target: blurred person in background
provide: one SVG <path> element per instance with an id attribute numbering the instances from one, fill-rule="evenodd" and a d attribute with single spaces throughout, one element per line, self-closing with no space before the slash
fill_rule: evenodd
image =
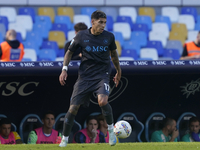
<path id="1" fill-rule="evenodd" d="M 11 121 L 7 118 L 2 118 L 0 122 L 0 144 L 22 144 L 22 142 L 21 138 L 17 132 L 13 131 L 11 131 Z"/>
<path id="2" fill-rule="evenodd" d="M 200 32 L 199 30 L 196 40 L 191 42 L 185 43 L 184 48 L 182 55 L 180 59 L 183 60 L 199 59 L 200 59 Z"/>
<path id="3" fill-rule="evenodd" d="M 23 59 L 24 53 L 24 48 L 23 44 L 19 42 L 16 38 L 17 33 L 16 32 L 15 30 L 8 30 L 6 34 L 6 41 L 2 42 L 0 46 L 0 61 L 4 62 L 13 61 L 21 61 Z"/>
<path id="4" fill-rule="evenodd" d="M 75 34 L 77 34 L 79 31 L 88 29 L 87 25 L 84 23 L 81 22 L 74 25 Z M 82 51 L 80 46 L 74 53 L 73 53 L 71 61 L 72 60 L 80 60 L 82 56 Z M 65 52 L 66 53 L 68 49 L 68 48 L 70 45 L 71 41 L 70 41 L 66 43 L 64 48 Z"/>

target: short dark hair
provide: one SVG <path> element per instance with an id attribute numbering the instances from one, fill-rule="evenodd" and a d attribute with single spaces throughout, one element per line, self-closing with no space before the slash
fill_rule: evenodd
<path id="1" fill-rule="evenodd" d="M 92 116 L 88 116 L 86 120 L 86 124 L 88 125 L 89 121 L 94 119 L 95 120 L 96 120 L 98 124 L 97 116 L 91 115 Z"/>
<path id="2" fill-rule="evenodd" d="M 105 119 L 104 115 L 102 114 L 101 114 L 97 115 L 98 122 L 99 121 L 104 121 Z"/>
<path id="3" fill-rule="evenodd" d="M 166 127 L 169 125 L 172 125 L 174 123 L 172 122 L 176 120 L 173 119 L 168 117 L 164 119 L 162 124 L 164 129 Z"/>
<path id="4" fill-rule="evenodd" d="M 196 117 L 191 117 L 189 121 L 189 125 L 191 125 L 192 122 L 199 122 L 200 124 L 200 120 Z"/>
<path id="5" fill-rule="evenodd" d="M 86 30 L 88 28 L 86 24 L 82 22 L 75 24 L 74 27 L 75 31 L 77 32 L 81 30 Z"/>
<path id="6" fill-rule="evenodd" d="M 0 121 L 0 126 L 2 126 L 4 124 L 11 124 L 11 121 L 7 118 L 2 118 Z"/>
<path id="7" fill-rule="evenodd" d="M 103 18 L 107 18 L 105 13 L 99 10 L 97 10 L 93 12 L 91 16 L 91 19 L 96 19 Z"/>
<path id="8" fill-rule="evenodd" d="M 46 112 L 45 112 L 42 119 L 45 119 L 46 115 L 50 114 L 54 116 L 54 120 L 55 118 L 55 113 L 52 111 L 48 111 Z"/>

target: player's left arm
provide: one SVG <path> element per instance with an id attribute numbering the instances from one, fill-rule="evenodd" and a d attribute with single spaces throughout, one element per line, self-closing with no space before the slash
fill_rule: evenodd
<path id="1" fill-rule="evenodd" d="M 15 138 L 16 144 L 22 144 L 22 142 L 21 138 L 17 132 L 13 132 Z"/>

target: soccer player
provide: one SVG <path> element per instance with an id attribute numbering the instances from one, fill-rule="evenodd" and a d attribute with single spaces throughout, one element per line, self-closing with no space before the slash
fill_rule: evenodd
<path id="1" fill-rule="evenodd" d="M 187 134 L 182 137 L 181 141 L 188 142 L 200 142 L 200 132 L 199 134 L 200 126 L 200 122 L 198 118 L 196 117 L 191 117 L 189 121 L 189 123 L 190 133 Z"/>
<path id="2" fill-rule="evenodd" d="M 89 116 L 86 121 L 87 126 L 86 127 L 86 128 L 81 130 L 76 133 L 75 132 L 73 143 L 105 143 L 105 138 L 103 133 L 99 130 L 98 129 L 98 121 L 96 117 L 97 116 Z"/>
<path id="3" fill-rule="evenodd" d="M 53 126 L 55 122 L 55 116 L 53 112 L 49 111 L 50 112 L 46 112 L 43 117 L 42 121 L 43 123 L 43 127 L 40 127 L 29 133 L 28 140 L 27 144 L 51 144 L 60 143 L 61 139 L 61 134 L 60 137 L 58 131 L 54 130 L 53 127 Z"/>
<path id="4" fill-rule="evenodd" d="M 116 49 L 115 39 L 113 34 L 109 32 L 104 30 L 106 23 L 106 14 L 103 12 L 98 10 L 92 13 L 91 18 L 92 27 L 86 30 L 79 31 L 75 38 L 72 40 L 64 59 L 63 68 L 59 78 L 61 85 L 65 85 L 66 84 L 68 65 L 74 52 L 78 47 L 82 47 L 82 60 L 79 69 L 79 75 L 74 87 L 70 104 L 70 107 L 65 117 L 63 131 L 63 137 L 61 142 L 59 146 L 64 147 L 67 145 L 70 132 L 73 125 L 74 119 L 77 113 L 80 106 L 87 103 L 88 104 L 91 96 L 94 91 L 97 95 L 98 99 L 98 103 L 101 108 L 102 112 L 106 119 L 108 125 L 109 137 L 109 145 L 116 145 L 116 137 L 113 131 L 114 126 L 113 123 L 113 118 L 112 109 L 109 103 L 108 103 L 110 75 L 111 71 L 110 56 L 113 63 L 117 72 L 113 80 L 117 87 L 119 83 L 121 76 L 121 69 L 119 63 L 118 55 Z"/>
<path id="5" fill-rule="evenodd" d="M 20 137 L 17 132 L 11 131 L 11 121 L 7 118 L 2 118 L 0 122 L 0 144 L 22 144 L 21 138 Z"/>
<path id="6" fill-rule="evenodd" d="M 177 138 L 179 134 L 178 130 L 176 128 L 176 121 L 174 119 L 170 118 L 165 118 L 163 121 L 163 126 L 162 130 L 157 131 L 153 132 L 153 134 L 151 136 L 151 142 L 177 142 Z"/>

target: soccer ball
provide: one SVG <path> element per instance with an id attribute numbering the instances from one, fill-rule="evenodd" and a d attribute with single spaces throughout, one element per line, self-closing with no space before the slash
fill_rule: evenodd
<path id="1" fill-rule="evenodd" d="M 114 131 L 115 135 L 119 138 L 125 138 L 129 137 L 132 131 L 131 125 L 126 121 L 122 120 L 120 121 L 118 121 L 114 126 Z"/>

